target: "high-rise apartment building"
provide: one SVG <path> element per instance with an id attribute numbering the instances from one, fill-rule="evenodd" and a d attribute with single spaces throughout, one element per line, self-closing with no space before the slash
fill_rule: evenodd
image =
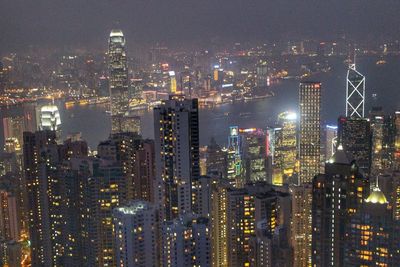
<path id="1" fill-rule="evenodd" d="M 155 267 L 159 266 L 159 254 L 161 250 L 158 247 L 158 218 L 156 209 L 151 203 L 143 201 L 132 201 L 126 205 L 115 208 L 113 212 L 113 222 L 115 229 L 115 244 L 116 266 L 133 267 Z"/>
<path id="2" fill-rule="evenodd" d="M 300 131 L 299 148 L 300 171 L 299 176 L 299 184 L 310 182 L 312 181 L 313 177 L 319 173 L 320 159 L 320 144 L 321 122 L 320 114 L 321 108 L 321 82 L 301 82 L 299 90 Z"/>
<path id="3" fill-rule="evenodd" d="M 29 209 L 28 216 L 28 221 L 30 236 L 32 266 L 61 266 L 62 249 L 62 226 L 65 222 L 62 216 L 60 206 L 62 201 L 60 191 L 60 181 L 57 176 L 55 166 L 59 162 L 56 138 L 56 133 L 53 131 L 41 131 L 36 133 L 24 132 L 24 165 Z"/>
<path id="4" fill-rule="evenodd" d="M 212 260 L 211 259 L 211 245 L 210 236 L 211 232 L 209 228 L 209 219 L 191 214 L 184 214 L 173 220 L 164 222 L 162 229 L 162 255 L 161 259 L 162 261 L 161 265 L 167 267 L 194 266 L 200 266 L 211 267 Z"/>
<path id="5" fill-rule="evenodd" d="M 303 267 L 311 265 L 311 253 L 312 231 L 312 185 L 309 183 L 298 185 L 290 185 L 290 193 L 292 197 L 292 210 L 291 233 L 291 242 L 293 249 L 293 266 L 298 267 Z"/>
<path id="6" fill-rule="evenodd" d="M 155 153 L 156 179 L 156 188 L 155 195 L 156 203 L 159 209 L 161 220 L 172 220 L 178 217 L 178 215 L 191 212 L 192 208 L 192 198 L 191 193 L 192 181 L 200 176 L 199 157 L 199 133 L 198 104 L 197 99 L 186 99 L 181 95 L 174 95 L 154 109 Z"/>

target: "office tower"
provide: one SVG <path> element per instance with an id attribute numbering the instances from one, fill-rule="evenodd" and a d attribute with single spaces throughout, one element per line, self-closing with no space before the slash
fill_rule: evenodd
<path id="1" fill-rule="evenodd" d="M 176 78 L 175 71 L 169 71 L 170 83 L 170 94 L 176 94 L 177 92 L 177 83 Z"/>
<path id="2" fill-rule="evenodd" d="M 399 221 L 393 219 L 392 214 L 392 208 L 388 203 L 386 197 L 377 185 L 375 186 L 369 196 L 365 200 L 360 209 L 351 217 L 350 221 L 346 226 L 347 235 L 345 249 L 344 266 L 397 266 L 400 261 L 399 244 L 400 240 L 400 236 L 399 232 L 400 228 Z"/>
<path id="3" fill-rule="evenodd" d="M 114 116 L 118 116 L 123 115 L 129 110 L 128 73 L 126 52 L 125 43 L 125 38 L 121 30 L 112 30 L 110 34 L 109 41 L 108 55 L 109 87 L 110 98 L 111 112 L 111 118 L 113 126 L 119 123 L 113 123 Z M 119 129 L 112 128 L 112 132 L 117 132 Z"/>
<path id="4" fill-rule="evenodd" d="M 396 170 L 395 151 L 396 153 L 396 137 L 397 133 L 400 129 L 396 125 L 396 114 L 392 114 L 384 116 L 383 135 L 382 143 L 381 164 L 383 170 Z"/>
<path id="5" fill-rule="evenodd" d="M 58 162 L 58 155 L 56 139 L 56 133 L 53 131 L 41 131 L 34 133 L 24 132 L 24 163 L 28 200 L 28 214 L 31 249 L 31 256 L 32 266 L 57 266 L 61 264 L 62 249 L 62 226 L 65 222 L 60 210 L 60 206 L 62 201 L 59 188 L 60 182 L 56 174 L 55 166 Z"/>
<path id="6" fill-rule="evenodd" d="M 178 217 L 178 215 L 191 212 L 192 199 L 191 194 L 192 181 L 200 176 L 199 157 L 199 135 L 198 104 L 197 99 L 188 100 L 181 95 L 175 95 L 162 102 L 162 104 L 154 109 L 155 150 L 156 184 L 157 190 L 155 193 L 156 204 L 160 212 L 161 221 L 166 220 L 172 220 Z"/>
<path id="7" fill-rule="evenodd" d="M 298 267 L 311 266 L 311 253 L 312 231 L 311 224 L 312 226 L 312 215 L 311 211 L 312 205 L 312 185 L 308 183 L 300 185 L 290 185 L 290 193 L 292 197 L 292 211 L 291 234 L 291 242 L 293 249 L 293 266 Z"/>
<path id="8" fill-rule="evenodd" d="M 266 147 L 266 134 L 261 129 L 251 128 L 246 129 L 239 129 L 240 134 L 242 138 L 244 170 L 246 177 L 246 181 L 249 182 L 266 181 L 266 162 L 267 154 Z"/>
<path id="9" fill-rule="evenodd" d="M 256 80 L 256 86 L 262 88 L 267 86 L 268 73 L 268 69 L 267 62 L 263 60 L 260 60 L 257 65 L 256 75 L 257 73 Z"/>
<path id="10" fill-rule="evenodd" d="M 242 154 L 243 150 L 242 143 L 242 136 L 239 135 L 239 128 L 236 126 L 230 126 L 230 134 L 228 138 L 228 164 L 227 177 L 235 187 L 239 188 L 242 187 L 245 183 L 243 165 L 243 161 Z"/>
<path id="11" fill-rule="evenodd" d="M 338 149 L 325 165 L 325 174 L 321 174 L 315 177 L 313 181 L 312 218 L 312 266 L 344 266 L 344 246 L 347 237 L 344 226 L 347 224 L 351 216 L 358 211 L 360 205 L 367 196 L 369 189 L 369 181 L 360 174 L 356 163 L 343 149 L 340 144 Z"/>
<path id="12" fill-rule="evenodd" d="M 321 121 L 320 117 L 321 103 L 321 82 L 301 82 L 299 91 L 300 129 L 299 151 L 300 169 L 299 180 L 300 184 L 308 182 L 311 182 L 314 176 L 319 173 L 320 155 L 320 135 Z"/>
<path id="13" fill-rule="evenodd" d="M 141 132 L 141 117 L 139 116 L 128 113 L 124 113 L 126 114 L 117 114 L 112 116 L 112 133 L 129 132 L 134 132 L 140 134 Z"/>
<path id="14" fill-rule="evenodd" d="M 338 145 L 342 145 L 344 150 L 354 158 L 363 174 L 366 175 L 370 174 L 371 164 L 372 136 L 370 122 L 363 118 L 351 118 L 339 117 L 338 124 Z"/>
<path id="15" fill-rule="evenodd" d="M 333 125 L 326 125 L 325 130 L 325 141 L 324 145 L 325 149 L 325 160 L 329 160 L 334 154 L 336 152 L 337 144 L 337 135 L 338 127 Z"/>
<path id="16" fill-rule="evenodd" d="M 400 111 L 396 111 L 393 117 L 393 126 L 395 130 L 393 140 L 394 144 L 393 151 L 394 149 L 393 164 L 393 168 L 397 170 L 400 169 Z"/>
<path id="17" fill-rule="evenodd" d="M 53 105 L 46 105 L 41 107 L 39 113 L 38 112 L 39 119 L 38 117 L 39 125 L 39 130 L 44 131 L 55 131 L 57 136 L 58 142 L 60 142 L 61 134 L 61 120 L 59 111 L 57 106 Z"/>
<path id="18" fill-rule="evenodd" d="M 297 117 L 296 113 L 290 112 L 284 112 L 278 115 L 278 121 L 281 127 L 276 129 L 275 133 L 274 156 L 274 167 L 276 171 L 275 175 L 274 184 L 279 185 L 290 183 L 292 182 L 291 180 L 292 176 L 296 173 L 297 151 Z"/>
<path id="19" fill-rule="evenodd" d="M 207 173 L 218 173 L 218 175 L 222 178 L 226 178 L 227 174 L 227 149 L 223 148 L 220 147 L 216 142 L 214 138 L 212 138 L 209 145 L 207 147 L 206 156 L 207 154 L 206 161 L 206 167 Z"/>
<path id="20" fill-rule="evenodd" d="M 210 238 L 209 219 L 203 217 L 199 217 L 191 214 L 184 214 L 171 221 L 164 222 L 162 229 L 162 266 L 170 267 L 191 266 L 200 266 L 211 267 L 211 251 Z"/>
<path id="21" fill-rule="evenodd" d="M 400 219 L 400 172 L 396 170 L 396 171 L 387 172 L 387 173 L 378 176 L 378 181 L 379 187 L 384 195 L 387 197 L 388 204 L 392 208 L 393 212 L 393 219 L 399 221 Z"/>
<path id="22" fill-rule="evenodd" d="M 3 118 L 3 120 L 4 140 L 13 139 L 17 140 L 19 146 L 22 146 L 23 137 L 23 133 L 25 129 L 24 126 L 24 117 L 20 116 L 15 116 L 13 117 L 7 117 Z"/>
<path id="23" fill-rule="evenodd" d="M 160 249 L 158 247 L 158 225 L 156 209 L 151 203 L 143 201 L 132 201 L 126 205 L 115 208 L 113 212 L 113 222 L 115 229 L 115 244 L 116 266 L 137 267 L 154 267 L 159 266 L 158 262 Z"/>
<path id="24" fill-rule="evenodd" d="M 361 73 L 356 70 L 356 63 L 350 65 L 347 72 L 346 85 L 346 117 L 357 118 L 364 118 L 365 90 L 365 77 Z"/>
<path id="25" fill-rule="evenodd" d="M 385 122 L 383 113 L 381 108 L 375 108 L 371 111 L 370 118 L 370 124 L 372 137 L 371 160 L 371 175 L 375 176 L 376 175 L 383 171 L 383 155 L 385 150 L 384 145 L 384 130 Z"/>

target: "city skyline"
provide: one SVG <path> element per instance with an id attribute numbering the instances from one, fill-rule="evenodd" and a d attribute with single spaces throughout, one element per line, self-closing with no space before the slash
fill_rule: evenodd
<path id="1" fill-rule="evenodd" d="M 79 9 L 74 2 L 25 4 L 18 1 L 5 7 L 15 7 L 23 14 L 25 8 L 48 15 L 46 27 L 37 35 L 22 32 L 42 25 L 42 16 L 32 25 L 25 25 L 32 13 L 3 25 L 0 17 L 0 29 L 9 37 L 11 27 L 24 39 L 15 48 L 33 45 L 19 53 L 0 45 L 0 267 L 64 267 L 83 266 L 116 267 L 280 267 L 371 266 L 394 267 L 400 264 L 400 113 L 399 98 L 400 41 L 397 31 L 384 26 L 397 21 L 393 16 L 400 5 L 389 2 L 379 5 L 368 0 L 361 6 L 355 1 L 328 3 L 293 3 L 288 0 L 273 2 L 231 0 L 190 4 L 181 0 L 119 3 L 85 2 Z M 377 11 L 387 14 L 367 30 L 377 35 L 373 42 L 359 23 L 373 23 Z M 35 38 L 51 33 L 35 54 Z M 98 34 L 102 35 L 101 48 L 94 44 Z M 73 46 L 69 45 L 76 35 L 82 36 Z M 62 36 L 53 30 L 56 26 L 61 32 L 70 27 Z M 84 17 L 93 19 L 78 27 Z M 6 45 L 15 43 L 11 35 Z M 147 37 L 139 37 L 144 29 Z"/>

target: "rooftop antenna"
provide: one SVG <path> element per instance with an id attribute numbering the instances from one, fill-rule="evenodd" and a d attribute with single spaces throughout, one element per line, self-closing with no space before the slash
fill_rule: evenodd
<path id="1" fill-rule="evenodd" d="M 354 60 L 353 58 L 354 70 L 356 67 L 356 51 L 357 51 L 355 48 L 354 53 Z"/>

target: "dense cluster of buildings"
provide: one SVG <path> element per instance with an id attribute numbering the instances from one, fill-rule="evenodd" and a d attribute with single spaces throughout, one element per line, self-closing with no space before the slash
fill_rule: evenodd
<path id="1" fill-rule="evenodd" d="M 346 115 L 338 118 L 338 126 L 321 127 L 321 105 L 322 83 L 304 80 L 299 86 L 299 113 L 287 111 L 278 115 L 277 124 L 266 129 L 230 127 L 227 147 L 220 146 L 213 139 L 207 147 L 200 147 L 199 100 L 176 89 L 171 73 L 169 97 L 154 108 L 154 140 L 141 138 L 136 116 L 130 113 L 128 79 L 124 36 L 120 30 L 112 30 L 109 42 L 109 87 L 112 131 L 108 139 L 101 142 L 93 152 L 79 135 L 71 135 L 66 141 L 60 138 L 61 121 L 57 106 L 25 107 L 24 116 L 11 116 L 4 119 L 5 150 L 0 156 L 0 261 L 6 266 L 122 266 L 126 267 L 163 266 L 167 267 L 196 266 L 236 267 L 287 266 L 397 266 L 400 262 L 400 113 L 386 114 L 378 107 L 365 114 L 365 77 L 352 65 L 348 69 L 346 95 Z M 262 76 L 256 80 L 261 85 L 267 82 L 265 66 L 261 61 L 257 69 Z"/>

